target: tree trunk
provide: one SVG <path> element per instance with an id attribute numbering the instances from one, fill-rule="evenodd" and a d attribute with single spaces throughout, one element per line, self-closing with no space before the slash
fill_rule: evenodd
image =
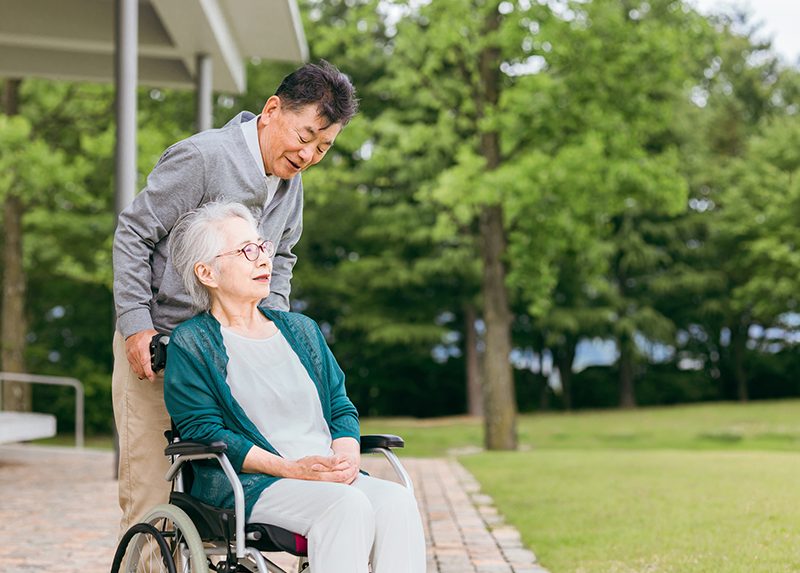
<path id="1" fill-rule="evenodd" d="M 741 325 L 741 321 L 736 321 L 737 323 L 731 327 L 731 348 L 734 371 L 734 375 L 737 385 L 737 393 L 739 402 L 748 402 L 749 396 L 746 375 L 744 368 L 744 357 L 747 340 L 747 330 L 745 326 Z"/>
<path id="2" fill-rule="evenodd" d="M 483 251 L 483 261 L 484 265 L 482 287 L 484 303 L 484 320 L 486 328 L 484 363 L 484 401 L 486 436 L 486 448 L 490 450 L 511 450 L 516 448 L 516 418 L 517 410 L 512 369 L 509 359 L 511 348 L 511 317 L 505 280 L 506 273 L 501 258 L 505 250 L 505 241 L 502 222 L 502 210 L 499 206 L 486 207 L 480 217 L 480 230 L 484 240 Z"/>
<path id="3" fill-rule="evenodd" d="M 8 193 L 3 205 L 3 236 L 4 240 L 3 255 L 3 270 L 2 321 L 1 329 L 2 343 L 2 370 L 10 372 L 24 372 L 24 359 L 26 340 L 26 334 L 24 310 L 25 298 L 25 280 L 22 263 L 22 225 L 23 205 L 20 196 Z M 31 385 L 16 382 L 3 382 L 3 409 L 11 411 L 31 411 Z M 2 103 L 3 113 L 10 116 L 18 114 L 18 98 L 20 79 L 4 79 Z"/>
<path id="4" fill-rule="evenodd" d="M 562 387 L 562 397 L 565 410 L 572 411 L 572 375 L 573 377 L 572 367 L 575 357 L 577 341 L 572 337 L 567 337 L 564 345 L 557 349 L 554 358 L 559 371 Z"/>
<path id="5" fill-rule="evenodd" d="M 634 348 L 633 341 L 626 337 L 620 337 L 620 344 L 619 374 L 620 390 L 620 408 L 628 409 L 636 407 L 633 378 L 633 360 Z"/>
<path id="6" fill-rule="evenodd" d="M 481 361 L 478 350 L 478 337 L 475 325 L 477 318 L 477 312 L 472 304 L 467 304 L 464 309 L 465 315 L 465 349 L 466 371 L 467 401 L 467 411 L 470 416 L 483 416 L 484 412 L 483 403 L 483 392 L 481 376 Z"/>
<path id="7" fill-rule="evenodd" d="M 540 391 L 540 401 L 539 408 L 541 412 L 548 412 L 550 409 L 550 397 L 551 391 L 548 382 L 548 378 L 540 370 L 540 374 L 534 374 L 535 378 L 539 378 L 541 382 Z"/>
<path id="8" fill-rule="evenodd" d="M 510 363 L 512 314 L 510 310 L 508 292 L 505 285 L 506 271 L 502 260 L 506 247 L 502 205 L 498 200 L 497 204 L 483 206 L 479 219 L 479 227 L 483 242 L 483 266 L 482 289 L 485 325 L 486 329 L 484 363 L 484 411 L 486 448 L 490 450 L 516 450 L 516 420 L 517 408 L 512 369 Z M 480 96 L 476 102 L 479 116 L 484 116 L 486 108 L 497 106 L 501 81 L 500 70 L 499 47 L 488 45 L 481 51 L 479 64 L 481 77 Z M 499 134 L 495 132 L 483 132 L 480 141 L 480 153 L 487 161 L 486 168 L 490 171 L 499 167 L 501 162 Z M 502 17 L 496 8 L 485 22 L 484 37 L 496 33 Z"/>

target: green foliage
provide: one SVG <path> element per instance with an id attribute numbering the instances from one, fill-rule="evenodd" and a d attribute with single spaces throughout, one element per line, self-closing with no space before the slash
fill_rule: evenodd
<path id="1" fill-rule="evenodd" d="M 72 174 L 80 176 L 80 166 L 67 165 L 67 159 L 63 150 L 52 150 L 45 141 L 34 134 L 31 122 L 22 116 L 10 117 L 0 114 L 0 145 L 4 151 L 0 160 L 0 199 L 4 200 L 9 193 L 18 196 L 28 205 L 47 203 L 55 190 L 74 178 Z M 82 200 L 80 190 L 73 186 L 64 200 Z"/>
<path id="2" fill-rule="evenodd" d="M 114 325 L 111 285 L 111 245 L 114 227 L 113 174 L 114 149 L 113 90 L 107 86 L 26 79 L 21 83 L 20 114 L 11 118 L 0 114 L 0 195 L 13 192 L 22 198 L 24 206 L 23 264 L 27 279 L 26 308 L 27 339 L 26 360 L 30 373 L 75 377 L 84 383 L 86 406 L 86 428 L 88 433 L 110 433 L 114 425 L 111 409 L 111 337 Z M 189 133 L 175 130 L 177 116 L 163 117 L 156 114 L 156 120 L 139 132 L 139 167 L 148 173 L 163 148 Z M 59 431 L 72 431 L 74 422 L 74 391 L 70 388 L 34 386 L 34 410 L 57 414 Z M 177 99 L 142 90 L 139 115 L 146 120 L 152 116 L 153 104 L 164 104 L 162 111 L 173 115 L 178 108 L 169 104 Z"/>
<path id="3" fill-rule="evenodd" d="M 31 372 L 47 375 L 75 377 L 84 384 L 85 400 L 85 421 L 87 434 L 109 434 L 113 429 L 113 417 L 111 399 L 111 374 L 113 361 L 111 343 L 114 324 L 114 311 L 111 293 L 105 286 L 61 278 L 48 281 L 30 281 L 28 287 L 29 326 L 27 360 Z M 73 388 L 34 385 L 34 410 L 56 414 L 59 432 L 74 432 L 75 394 Z"/>
<path id="4" fill-rule="evenodd" d="M 740 244 L 741 256 L 736 262 L 739 271 L 746 275 L 733 291 L 733 308 L 739 312 L 746 312 L 763 323 L 768 324 L 777 316 L 792 309 L 800 283 L 800 256 L 795 247 L 800 239 L 796 223 L 800 207 L 800 188 L 792 177 L 800 165 L 794 148 L 800 137 L 800 118 L 791 117 L 772 120 L 765 128 L 761 136 L 755 138 L 744 157 L 733 160 L 726 171 L 728 187 L 718 232 L 723 240 L 735 241 Z"/>
<path id="5" fill-rule="evenodd" d="M 664 405 L 717 400 L 722 397 L 714 380 L 705 371 L 679 370 L 675 364 L 655 364 L 646 366 L 646 375 L 640 376 L 636 390 L 637 403 L 641 406 Z M 572 406 L 576 409 L 614 408 L 619 403 L 618 372 L 615 367 L 595 366 L 587 368 L 574 376 L 572 382 Z"/>

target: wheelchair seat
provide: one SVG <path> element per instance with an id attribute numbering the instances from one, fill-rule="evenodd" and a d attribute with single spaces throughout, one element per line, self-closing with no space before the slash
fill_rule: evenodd
<path id="1" fill-rule="evenodd" d="M 170 495 L 170 503 L 180 508 L 191 518 L 203 542 L 211 542 L 227 539 L 231 540 L 235 539 L 235 511 L 222 509 L 203 503 L 188 493 L 173 491 Z M 302 557 L 307 556 L 307 540 L 302 536 L 274 525 L 262 524 L 245 524 L 245 533 L 249 545 L 262 552 L 287 552 L 293 555 Z M 228 531 L 223 530 L 227 527 Z"/>

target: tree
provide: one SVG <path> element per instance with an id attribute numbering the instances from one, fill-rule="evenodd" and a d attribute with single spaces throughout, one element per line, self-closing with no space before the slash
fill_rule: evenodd
<path id="1" fill-rule="evenodd" d="M 0 198 L 3 202 L 4 251 L 3 272 L 2 366 L 7 371 L 24 373 L 27 329 L 26 303 L 25 299 L 26 283 L 24 268 L 24 242 L 25 218 L 43 205 L 52 206 L 52 198 L 57 195 L 65 201 L 79 201 L 84 190 L 74 183 L 71 188 L 63 189 L 67 183 L 79 178 L 85 164 L 79 158 L 71 162 L 61 150 L 53 149 L 27 118 L 19 114 L 20 80 L 5 79 L 3 86 L 3 113 L 0 117 L 0 147 L 4 151 L 0 161 Z M 5 383 L 3 401 L 5 410 L 31 410 L 31 397 L 29 384 Z"/>
<path id="2" fill-rule="evenodd" d="M 509 363 L 511 314 L 509 284 L 528 301 L 535 316 L 547 310 L 550 291 L 558 280 L 557 260 L 566 247 L 589 249 L 613 214 L 624 212 L 626 200 L 669 213 L 685 204 L 686 183 L 676 171 L 677 155 L 669 146 L 650 148 L 656 136 L 667 128 L 684 75 L 679 64 L 684 50 L 675 32 L 688 17 L 659 5 L 663 18 L 634 19 L 623 2 L 598 2 L 559 14 L 541 6 L 459 2 L 424 6 L 401 5 L 406 16 L 398 25 L 384 86 L 391 107 L 379 117 L 373 158 L 390 148 L 402 150 L 407 166 L 418 165 L 421 157 L 437 159 L 441 173 L 434 184 L 422 185 L 421 205 L 433 205 L 440 211 L 436 227 L 441 241 L 469 232 L 479 240 L 483 262 L 481 294 L 486 331 L 485 378 L 488 448 L 514 447 L 514 394 Z M 604 51 L 582 48 L 603 41 Z M 612 70 L 607 76 L 598 75 L 600 69 Z M 639 46 L 633 57 L 627 50 Z"/>
<path id="3" fill-rule="evenodd" d="M 429 192 L 419 196 L 421 201 L 446 210 L 440 221 L 440 238 L 453 237 L 468 229 L 476 237 L 482 262 L 481 281 L 482 315 L 485 327 L 483 364 L 485 439 L 487 449 L 514 449 L 516 445 L 516 403 L 511 366 L 508 359 L 511 349 L 511 324 L 510 297 L 506 283 L 507 267 L 506 257 L 507 233 L 503 197 L 505 190 L 501 167 L 507 159 L 502 150 L 501 129 L 491 121 L 498 110 L 504 85 L 501 67 L 508 56 L 500 39 L 506 35 L 520 36 L 513 23 L 516 17 L 507 19 L 500 11 L 500 2 L 433 3 L 418 10 L 411 4 L 402 5 L 408 17 L 400 22 L 386 85 L 394 104 L 403 115 L 394 114 L 399 129 L 414 134 L 415 140 L 404 146 L 408 154 L 416 145 L 416 154 L 433 153 L 446 158 L 438 164 L 444 170 Z M 451 149 L 443 149 L 442 142 L 454 145 Z M 377 145 L 386 145 L 385 139 L 378 139 Z"/>
<path id="4" fill-rule="evenodd" d="M 745 365 L 745 354 L 751 323 L 770 323 L 772 315 L 762 306 L 754 314 L 753 299 L 745 301 L 741 295 L 743 284 L 749 283 L 754 276 L 764 280 L 758 269 L 745 263 L 757 227 L 752 210 L 764 199 L 763 192 L 752 188 L 757 173 L 767 178 L 756 186 L 782 193 L 785 186 L 759 164 L 764 158 L 754 161 L 750 149 L 770 117 L 791 115 L 791 104 L 797 101 L 797 91 L 792 87 L 796 71 L 779 69 L 777 60 L 765 51 L 770 46 L 752 40 L 753 29 L 746 14 L 712 17 L 716 35 L 708 45 L 707 54 L 693 65 L 703 67 L 701 79 L 689 92 L 692 108 L 681 115 L 692 123 L 684 126 L 686 158 L 681 168 L 691 182 L 690 209 L 680 223 L 682 244 L 676 243 L 671 251 L 676 263 L 665 278 L 674 280 L 673 288 L 664 289 L 683 299 L 683 304 L 668 303 L 679 319 L 680 329 L 698 349 L 697 355 L 713 379 L 728 371 L 734 379 L 733 395 L 745 402 L 749 396 Z M 722 375 L 720 395 L 726 396 L 725 379 Z M 740 200 L 752 192 L 756 193 L 752 199 Z M 760 295 L 773 300 L 764 290 Z"/>
<path id="5" fill-rule="evenodd" d="M 797 229 L 796 218 L 800 208 L 800 188 L 793 176 L 800 165 L 796 152 L 800 130 L 800 123 L 796 117 L 776 119 L 765 127 L 763 136 L 755 138 L 744 157 L 732 161 L 722 180 L 727 183 L 721 215 L 716 226 L 719 240 L 737 247 L 736 269 L 728 273 L 738 278 L 731 292 L 730 306 L 734 316 L 747 317 L 739 325 L 731 324 L 731 346 L 734 357 L 734 371 L 740 400 L 745 401 L 749 394 L 743 364 L 750 323 L 785 328 L 780 319 L 783 314 L 794 311 L 800 280 L 800 236 Z"/>
<path id="6" fill-rule="evenodd" d="M 85 385 L 87 431 L 111 432 L 110 391 L 111 350 L 108 332 L 113 323 L 111 248 L 114 225 L 113 201 L 114 95 L 111 86 L 28 79 L 19 85 L 18 114 L 12 118 L 1 116 L 0 197 L 17 196 L 22 204 L 20 264 L 25 283 L 21 319 L 14 321 L 23 345 L 25 369 L 40 374 L 77 376 Z M 193 116 L 192 94 L 144 89 L 140 91 L 140 118 L 147 123 L 139 132 L 141 182 L 165 147 L 189 133 L 178 126 L 188 113 L 187 127 Z M 59 429 L 69 429 L 74 413 L 74 392 L 57 387 L 33 386 L 34 409 L 58 414 Z M 3 309 L 4 321 L 14 316 Z M 7 278 L 9 266 L 4 264 L 3 275 Z"/>
<path id="7" fill-rule="evenodd" d="M 3 265 L 4 269 L 3 280 L 2 358 L 0 363 L 5 371 L 14 372 L 24 372 L 24 350 L 25 346 L 24 329 L 24 295 L 25 281 L 22 271 L 22 247 L 21 243 L 22 231 L 22 207 L 20 198 L 15 194 L 11 193 L 6 195 L 3 205 L 4 234 Z M 0 398 L 0 403 L 8 410 L 31 410 L 30 388 L 20 383 L 1 382 L 3 394 Z M 2 98 L 2 113 L 9 118 L 18 114 L 18 95 L 20 79 L 4 79 Z"/>
<path id="8" fill-rule="evenodd" d="M 548 153 L 528 178 L 541 188 L 542 201 L 532 202 L 520 213 L 519 246 L 511 244 L 515 267 L 511 277 L 531 302 L 531 310 L 542 325 L 552 329 L 550 345 L 556 342 L 555 356 L 569 383 L 572 349 L 581 335 L 595 335 L 602 331 L 616 338 L 620 349 L 620 404 L 634 405 L 633 378 L 634 339 L 639 336 L 668 337 L 671 322 L 656 310 L 646 288 L 648 276 L 668 262 L 648 237 L 655 222 L 685 211 L 688 184 L 680 172 L 679 141 L 673 136 L 674 122 L 681 109 L 683 84 L 690 76 L 685 59 L 696 56 L 697 40 L 707 34 L 708 24 L 694 12 L 676 9 L 677 3 L 655 2 L 638 8 L 625 2 L 610 1 L 571 5 L 561 18 L 548 18 L 541 27 L 542 54 L 554 83 L 548 93 L 556 102 L 551 109 L 553 128 L 546 132 L 540 148 Z M 555 296 L 550 299 L 530 287 L 530 277 L 550 273 Z M 687 57 L 686 45 L 694 46 Z"/>

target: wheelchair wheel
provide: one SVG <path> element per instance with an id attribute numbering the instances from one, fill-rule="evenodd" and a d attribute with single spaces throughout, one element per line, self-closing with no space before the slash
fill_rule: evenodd
<path id="1" fill-rule="evenodd" d="M 110 573 L 118 573 L 123 559 L 128 555 L 125 572 L 129 573 L 140 572 L 150 572 L 176 573 L 174 562 L 165 537 L 152 525 L 145 523 L 137 523 L 128 530 L 120 541 L 116 551 Z"/>
<path id="2" fill-rule="evenodd" d="M 162 504 L 152 509 L 144 518 L 142 522 L 155 528 L 165 541 L 171 560 L 174 564 L 173 573 L 209 573 L 208 563 L 203 544 L 194 524 L 185 512 L 176 506 L 168 504 Z M 153 570 L 138 565 L 139 555 L 138 546 L 147 541 L 143 539 L 134 544 L 134 552 L 129 550 L 124 573 L 149 573 Z M 166 573 L 168 569 L 154 569 Z"/>

